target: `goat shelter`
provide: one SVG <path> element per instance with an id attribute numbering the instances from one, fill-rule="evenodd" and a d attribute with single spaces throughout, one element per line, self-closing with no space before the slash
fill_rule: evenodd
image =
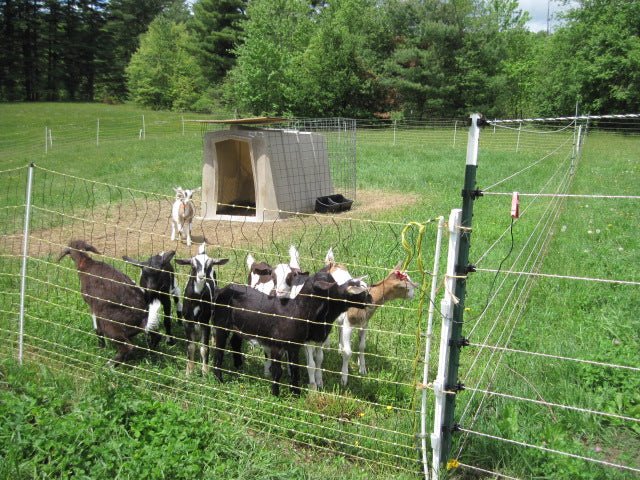
<path id="1" fill-rule="evenodd" d="M 289 122 L 269 127 L 254 125 L 285 121 L 281 119 L 257 118 L 220 121 L 216 123 L 230 124 L 230 129 L 211 131 L 204 133 L 201 217 L 205 220 L 271 221 L 293 213 L 314 212 L 316 198 L 336 193 L 335 177 L 338 185 L 353 184 L 351 191 L 344 192 L 355 196 L 355 180 L 344 182 L 344 156 L 336 155 L 335 146 L 350 135 L 342 134 L 337 137 L 328 129 L 306 128 L 307 124 Z M 353 154 L 355 158 L 355 135 Z M 348 169 L 355 175 L 355 169 Z"/>

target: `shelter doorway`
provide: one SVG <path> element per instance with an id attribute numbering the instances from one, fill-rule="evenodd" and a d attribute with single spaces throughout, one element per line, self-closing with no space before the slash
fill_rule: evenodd
<path id="1" fill-rule="evenodd" d="M 216 215 L 238 215 L 255 216 L 256 200 L 256 187 L 252 163 L 250 142 L 234 139 L 229 139 L 215 143 L 219 179 L 218 184 Z"/>

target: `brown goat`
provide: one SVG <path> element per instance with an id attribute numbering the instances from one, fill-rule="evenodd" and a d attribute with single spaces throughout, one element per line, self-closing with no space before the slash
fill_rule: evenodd
<path id="1" fill-rule="evenodd" d="M 129 359 L 134 348 L 131 338 L 143 331 L 149 333 L 149 346 L 155 349 L 161 336 L 156 331 L 159 325 L 161 302 L 156 298 L 147 305 L 144 292 L 126 274 L 103 262 L 95 260 L 85 252 L 99 253 L 94 247 L 83 240 L 72 240 L 59 256 L 58 261 L 68 254 L 76 265 L 81 285 L 81 292 L 84 300 L 89 305 L 100 347 L 104 347 L 104 337 L 110 339 L 117 350 L 117 354 L 109 361 L 110 365 L 121 363 Z"/>
<path id="2" fill-rule="evenodd" d="M 338 319 L 338 323 L 342 322 L 342 326 L 338 329 L 339 335 L 339 350 L 342 354 L 343 360 L 341 381 L 343 385 L 347 385 L 349 362 L 352 353 L 351 348 L 351 335 L 353 328 L 359 328 L 359 354 L 358 358 L 359 372 L 362 376 L 367 374 L 364 351 L 366 342 L 366 333 L 369 320 L 378 308 L 386 302 L 398 299 L 409 299 L 413 298 L 417 284 L 412 281 L 406 273 L 400 270 L 403 263 L 399 263 L 388 275 L 385 279 L 371 286 L 369 291 L 373 301 L 363 309 L 350 308 Z"/>

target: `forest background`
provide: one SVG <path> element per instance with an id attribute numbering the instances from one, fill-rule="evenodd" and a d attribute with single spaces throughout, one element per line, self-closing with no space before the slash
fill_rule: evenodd
<path id="1" fill-rule="evenodd" d="M 195 0 L 0 0 L 0 101 L 95 101 L 113 103 L 132 101 L 144 107 L 182 111 L 214 112 L 220 109 L 249 113 L 316 117 L 341 116 L 360 118 L 425 119 L 431 117 L 452 117 L 479 111 L 490 117 L 543 116 L 574 113 L 577 104 L 581 114 L 639 112 L 640 102 L 640 2 L 629 0 L 584 0 L 568 2 L 553 31 L 533 33 L 527 29 L 528 13 L 521 9 L 517 0 Z"/>

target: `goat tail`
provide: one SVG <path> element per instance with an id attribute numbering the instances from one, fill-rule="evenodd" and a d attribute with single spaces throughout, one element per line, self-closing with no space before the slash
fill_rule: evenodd
<path id="1" fill-rule="evenodd" d="M 149 305 L 147 321 L 145 327 L 145 332 L 157 331 L 159 327 L 161 316 L 162 305 L 159 299 L 154 299 Z"/>

